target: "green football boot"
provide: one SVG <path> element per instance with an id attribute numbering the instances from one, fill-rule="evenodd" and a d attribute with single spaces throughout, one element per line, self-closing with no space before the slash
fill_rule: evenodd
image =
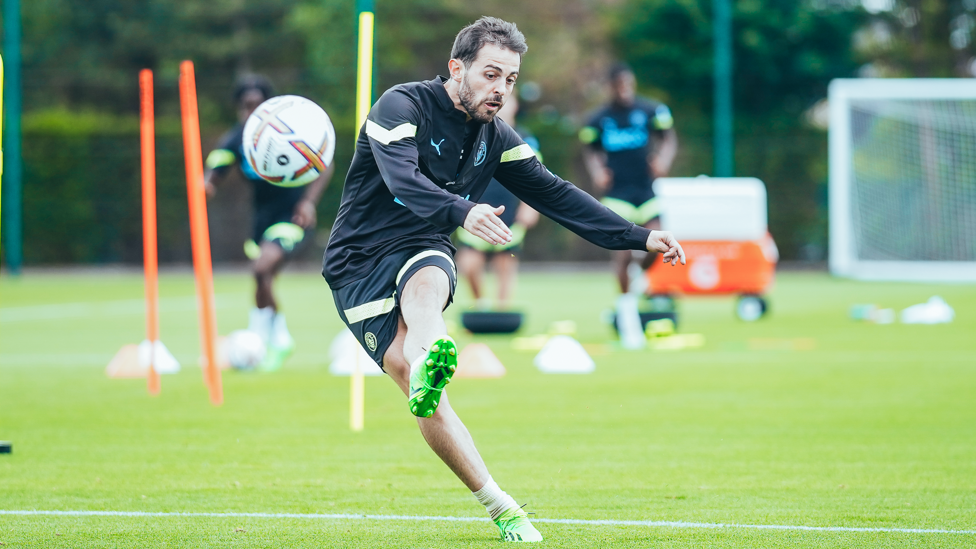
<path id="1" fill-rule="evenodd" d="M 418 417 L 429 417 L 433 415 L 439 403 L 443 389 L 450 381 L 457 368 L 457 348 L 453 339 L 448 336 L 443 336 L 432 343 L 426 356 L 412 365 L 410 376 L 410 388 L 409 407 L 412 414 Z"/>
<path id="2" fill-rule="evenodd" d="M 523 509 L 519 508 L 513 508 L 506 511 L 496 519 L 494 521 L 500 530 L 502 540 L 508 542 L 539 542 L 543 540 L 541 533 L 532 525 Z"/>
<path id="3" fill-rule="evenodd" d="M 260 372 L 270 373 L 280 370 L 285 360 L 293 353 L 295 346 L 294 340 L 290 340 L 283 345 L 268 345 L 265 356 L 258 368 Z"/>

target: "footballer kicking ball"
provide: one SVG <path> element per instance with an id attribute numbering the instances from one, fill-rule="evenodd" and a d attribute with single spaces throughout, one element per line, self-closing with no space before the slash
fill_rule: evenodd
<path id="1" fill-rule="evenodd" d="M 263 362 L 266 352 L 266 347 L 261 335 L 248 330 L 236 330 L 228 335 L 224 342 L 224 355 L 232 368 L 240 370 L 251 370 L 256 368 Z"/>
<path id="2" fill-rule="evenodd" d="M 310 183 L 320 176 L 332 162 L 335 149 L 335 130 L 328 115 L 317 103 L 299 96 L 285 95 L 271 98 L 261 104 L 247 119 L 243 132 L 243 149 L 246 160 L 255 173 L 268 182 L 282 187 L 299 187 Z"/>

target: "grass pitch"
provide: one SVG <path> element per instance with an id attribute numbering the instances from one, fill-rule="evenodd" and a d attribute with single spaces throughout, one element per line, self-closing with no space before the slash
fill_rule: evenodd
<path id="1" fill-rule="evenodd" d="M 540 518 L 634 520 L 793 526 L 976 530 L 976 289 L 970 286 L 856 283 L 816 274 L 782 273 L 770 297 L 772 314 L 753 325 L 735 320 L 731 298 L 686 299 L 681 302 L 681 331 L 705 334 L 705 348 L 677 352 L 617 351 L 599 314 L 614 301 L 614 284 L 609 274 L 524 273 L 519 291 L 529 321 L 522 334 L 544 333 L 551 321 L 572 319 L 597 364 L 596 374 L 581 376 L 542 375 L 532 365 L 533 353 L 513 350 L 507 337 L 483 337 L 508 368 L 508 376 L 493 380 L 459 379 L 450 386 L 453 405 L 466 422 L 499 484 Z M 341 327 L 326 285 L 317 274 L 286 272 L 280 280 L 280 297 L 299 347 L 282 371 L 271 375 L 224 373 L 225 405 L 211 407 L 196 364 L 199 351 L 193 282 L 189 273 L 161 277 L 161 338 L 184 364 L 180 375 L 164 376 L 161 396 L 147 397 L 144 380 L 107 380 L 102 369 L 120 346 L 144 338 L 141 277 L 121 274 L 40 274 L 0 279 L 0 438 L 13 441 L 13 455 L 0 455 L 0 510 L 421 515 L 484 517 L 483 509 L 427 447 L 394 384 L 384 378 L 367 378 L 366 431 L 354 435 L 348 429 L 348 380 L 327 374 L 328 344 Z M 49 516 L 0 514 L 0 544 L 10 547 L 497 547 L 497 530 L 488 521 L 456 522 L 398 520 L 203 516 Z M 856 532 L 540 523 L 544 547 L 976 547 L 976 533 Z M 937 326 L 875 325 L 849 321 L 847 311 L 853 303 L 874 303 L 898 309 L 939 294 L 957 311 L 955 323 Z M 215 281 L 220 333 L 245 327 L 252 283 L 245 274 L 222 274 Z M 446 316 L 453 319 L 472 302 L 463 287 Z M 461 346 L 475 339 L 458 333 Z"/>

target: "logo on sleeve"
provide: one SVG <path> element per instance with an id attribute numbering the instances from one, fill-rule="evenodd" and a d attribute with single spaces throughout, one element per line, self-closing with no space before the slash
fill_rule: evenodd
<path id="1" fill-rule="evenodd" d="M 487 155 L 487 146 L 485 141 L 481 141 L 475 157 L 474 166 L 478 166 L 483 163 Z"/>
<path id="2" fill-rule="evenodd" d="M 434 143 L 433 139 L 431 137 L 431 144 L 437 151 L 438 156 L 442 155 L 441 154 L 440 148 L 441 144 L 445 141 L 446 138 L 441 139 L 441 141 L 437 143 Z"/>
<path id="3" fill-rule="evenodd" d="M 366 332 L 364 339 L 366 343 L 369 350 L 375 352 L 377 348 L 377 339 L 375 335 L 371 332 Z"/>

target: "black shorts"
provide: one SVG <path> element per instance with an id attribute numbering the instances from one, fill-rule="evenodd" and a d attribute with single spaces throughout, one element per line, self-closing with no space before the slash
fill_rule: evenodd
<path id="1" fill-rule="evenodd" d="M 293 208 L 284 209 L 278 208 L 262 207 L 255 211 L 252 234 L 252 239 L 246 242 L 244 246 L 245 253 L 250 259 L 255 260 L 260 256 L 260 245 L 264 242 L 272 242 L 278 245 L 284 252 L 287 259 L 301 250 L 309 240 L 314 230 L 307 230 L 291 222 L 293 214 Z"/>
<path id="2" fill-rule="evenodd" d="M 382 259 L 374 270 L 365 278 L 351 283 L 333 292 L 334 301 L 340 316 L 372 359 L 383 369 L 383 357 L 396 336 L 400 311 L 399 297 L 408 280 L 421 268 L 432 265 L 441 268 L 448 276 L 450 283 L 450 295 L 446 307 L 452 302 L 457 283 L 456 267 L 452 257 L 442 250 L 409 248 L 389 255 Z"/>

